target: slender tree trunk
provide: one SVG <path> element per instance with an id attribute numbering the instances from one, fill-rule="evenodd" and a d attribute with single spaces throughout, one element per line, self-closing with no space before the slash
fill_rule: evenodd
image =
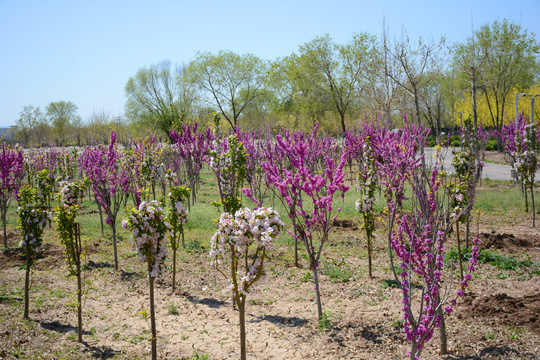
<path id="1" fill-rule="evenodd" d="M 369 234 L 367 235 L 368 249 L 368 267 L 369 277 L 372 278 L 373 278 L 372 269 L 372 242 L 371 235 Z"/>
<path id="2" fill-rule="evenodd" d="M 78 289 L 77 293 L 78 299 L 78 341 L 82 343 L 83 342 L 82 335 L 82 285 L 81 262 L 82 245 L 80 235 L 80 229 L 79 224 L 74 224 L 75 231 L 75 245 L 77 249 L 76 257 L 77 277 L 77 283 Z"/>
<path id="3" fill-rule="evenodd" d="M 6 220 L 6 216 L 7 208 L 6 210 L 2 209 L 2 213 L 3 229 L 4 242 L 4 246 L 7 250 L 8 247 L 7 240 L 7 231 Z"/>
<path id="4" fill-rule="evenodd" d="M 416 355 L 416 351 L 417 345 L 414 339 L 412 342 L 411 340 L 411 347 L 410 356 L 410 360 L 415 360 L 416 358 L 415 353 Z"/>
<path id="5" fill-rule="evenodd" d="M 176 256 L 177 248 L 175 247 L 173 247 L 173 266 L 172 283 L 172 290 L 173 294 L 175 290 L 176 278 Z"/>
<path id="6" fill-rule="evenodd" d="M 183 229 L 181 235 L 182 242 L 182 246 L 185 250 L 185 239 L 184 232 Z"/>
<path id="7" fill-rule="evenodd" d="M 531 190 L 530 188 L 531 196 L 531 203 L 533 218 L 533 224 L 532 226 L 534 229 L 535 225 L 535 218 L 536 212 L 534 198 L 534 182 L 532 182 L 531 185 Z"/>
<path id="8" fill-rule="evenodd" d="M 29 296 L 30 278 L 31 256 L 31 252 L 27 244 L 26 248 L 27 252 L 26 264 L 25 283 L 25 290 L 24 315 L 24 319 L 29 319 Z"/>
<path id="9" fill-rule="evenodd" d="M 299 268 L 300 266 L 298 256 L 298 243 L 297 232 L 296 228 L 293 223 L 294 237 L 294 249 L 295 263 L 295 267 Z"/>
<path id="10" fill-rule="evenodd" d="M 444 355 L 448 353 L 447 344 L 447 338 L 445 322 L 443 310 L 441 306 L 440 305 L 438 309 L 437 312 L 440 317 L 441 317 L 440 336 L 440 355 Z M 440 296 L 438 293 L 437 298 L 437 302 L 440 304 Z"/>
<path id="11" fill-rule="evenodd" d="M 472 73 L 472 104 L 473 116 L 473 120 L 475 128 L 477 128 L 478 124 L 477 115 L 477 111 L 476 92 L 476 84 L 475 71 L 473 68 Z"/>
<path id="12" fill-rule="evenodd" d="M 114 267 L 115 271 L 118 271 L 118 264 L 117 247 L 116 230 L 115 221 L 112 221 L 111 219 L 111 225 L 113 236 L 113 240 L 114 258 Z"/>
<path id="13" fill-rule="evenodd" d="M 525 210 L 527 214 L 529 210 L 528 201 L 527 187 L 524 183 L 522 186 L 524 191 L 525 201 Z"/>
<path id="14" fill-rule="evenodd" d="M 104 226 L 103 219 L 102 208 L 98 201 L 97 203 L 97 198 L 96 201 L 100 218 L 101 232 L 103 236 L 104 234 Z"/>
<path id="15" fill-rule="evenodd" d="M 239 314 L 240 330 L 240 334 L 241 356 L 241 360 L 246 360 L 247 358 L 246 343 L 246 338 L 245 315 L 245 304 L 246 300 L 245 296 L 241 296 L 241 298 L 237 299 L 239 303 Z"/>
<path id="16" fill-rule="evenodd" d="M 469 249 L 469 245 L 470 229 L 470 207 L 468 211 L 467 210 L 466 227 L 466 237 L 465 241 L 466 245 L 466 249 Z"/>
<path id="17" fill-rule="evenodd" d="M 80 260 L 77 264 L 77 279 L 78 289 L 77 293 L 78 297 L 78 341 L 82 343 L 83 339 L 82 338 L 82 286 L 81 271 Z"/>
<path id="18" fill-rule="evenodd" d="M 157 360 L 157 346 L 156 323 L 155 319 L 154 300 L 154 279 L 153 277 L 149 275 L 150 302 L 150 306 L 151 328 L 151 333 L 152 335 L 151 342 L 152 360 Z"/>
<path id="19" fill-rule="evenodd" d="M 458 255 L 459 261 L 460 275 L 460 279 L 462 282 L 464 277 L 463 274 L 462 256 L 461 251 L 460 235 L 459 224 L 459 219 L 456 223 L 456 227 L 457 243 Z"/>
<path id="20" fill-rule="evenodd" d="M 313 259 L 312 261 L 313 273 L 316 296 L 317 308 L 318 317 L 319 321 L 321 321 L 323 317 L 322 306 L 320 295 L 319 283 L 318 276 L 318 269 L 317 265 Z"/>

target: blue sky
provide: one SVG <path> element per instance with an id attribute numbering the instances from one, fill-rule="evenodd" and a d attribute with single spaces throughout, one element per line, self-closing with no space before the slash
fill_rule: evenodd
<path id="1" fill-rule="evenodd" d="M 270 60 L 289 55 L 300 45 L 327 32 L 338 42 L 348 42 L 354 32 L 367 32 L 380 35 L 384 17 L 392 33 L 399 34 L 403 26 L 411 37 L 438 38 L 445 34 L 449 43 L 463 41 L 472 33 L 472 28 L 507 18 L 534 33 L 540 43 L 540 0 L 510 1 L 506 0 L 402 1 L 393 0 L 379 1 L 342 0 L 322 1 L 283 0 L 271 1 L 159 1 L 100 1 L 50 1 L 0 0 L 0 126 L 12 126 L 25 105 L 39 106 L 43 110 L 52 101 L 71 101 L 78 106 L 81 117 L 85 120 L 95 111 L 104 111 L 112 116 L 122 115 L 125 102 L 124 87 L 127 81 L 139 68 L 157 63 L 166 59 L 178 64 L 190 62 L 198 51 L 230 50 L 241 54 L 248 53 Z"/>

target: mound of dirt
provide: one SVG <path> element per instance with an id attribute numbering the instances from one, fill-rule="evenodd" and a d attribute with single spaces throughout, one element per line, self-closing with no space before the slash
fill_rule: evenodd
<path id="1" fill-rule="evenodd" d="M 358 230 L 359 226 L 359 222 L 352 220 L 340 219 L 336 219 L 333 224 L 333 227 L 342 229 L 342 230 L 346 229 L 356 231 L 354 230 Z"/>
<path id="2" fill-rule="evenodd" d="M 9 249 L 3 249 L 0 253 L 0 269 L 11 268 L 9 267 L 14 267 L 25 264 L 26 262 L 25 258 L 19 248 L 11 248 Z"/>
<path id="3" fill-rule="evenodd" d="M 534 236 L 532 235 L 524 237 L 517 237 L 512 234 L 505 233 L 501 234 L 493 232 L 489 234 L 483 233 L 481 235 L 481 242 L 479 246 L 482 250 L 491 249 L 503 249 L 509 252 L 522 252 L 528 248 L 533 248 L 540 247 L 540 236 Z"/>
<path id="4" fill-rule="evenodd" d="M 464 317 L 481 317 L 495 320 L 507 326 L 518 327 L 528 327 L 533 332 L 540 334 L 540 291 L 536 290 L 534 294 L 528 294 L 521 297 L 512 297 L 505 293 L 502 293 L 481 297 L 475 300 L 471 297 L 467 297 L 465 302 L 470 304 L 463 309 Z"/>
<path id="5" fill-rule="evenodd" d="M 14 232 L 7 232 L 6 236 L 7 240 L 8 247 L 17 247 L 20 240 L 20 238 L 18 234 Z M 1 230 L 0 239 L 0 244 L 4 245 L 4 238 L 3 233 Z"/>

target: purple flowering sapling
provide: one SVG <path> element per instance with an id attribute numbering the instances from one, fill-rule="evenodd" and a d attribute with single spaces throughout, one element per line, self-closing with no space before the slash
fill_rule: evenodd
<path id="1" fill-rule="evenodd" d="M 328 239 L 329 232 L 341 208 L 334 209 L 334 199 L 338 194 L 342 200 L 349 187 L 345 183 L 345 175 L 343 169 L 346 163 L 346 154 L 342 155 L 338 164 L 331 158 L 323 156 L 323 172 L 314 172 L 308 168 L 310 151 L 309 142 L 300 136 L 294 138 L 286 138 L 279 135 L 276 138 L 278 144 L 287 155 L 290 163 L 290 170 L 284 169 L 271 162 L 263 162 L 263 166 L 266 171 L 268 182 L 278 190 L 283 205 L 287 208 L 298 237 L 303 242 L 310 261 L 310 267 L 313 272 L 313 276 L 317 303 L 318 319 L 322 320 L 323 316 L 318 277 L 318 271 L 319 261 L 324 245 Z"/>
<path id="2" fill-rule="evenodd" d="M 423 150 L 429 130 L 422 127 L 409 124 L 406 117 L 404 118 L 405 126 L 397 132 L 389 131 L 384 128 L 377 128 L 371 139 L 376 156 L 375 164 L 378 170 L 381 185 L 386 188 L 384 193 L 389 211 L 397 210 L 401 208 L 402 202 L 405 198 L 405 184 L 413 172 L 421 166 L 423 160 Z M 418 156 L 420 152 L 422 155 Z"/>
<path id="3" fill-rule="evenodd" d="M 240 209 L 233 215 L 227 212 L 222 213 L 218 222 L 218 227 L 211 240 L 211 248 L 210 252 L 211 264 L 229 281 L 234 300 L 238 306 L 239 311 L 241 354 L 241 359 L 246 360 L 246 344 L 245 309 L 246 299 L 251 287 L 265 274 L 264 267 L 267 252 L 282 231 L 283 224 L 278 213 L 271 208 L 260 208 L 255 210 L 245 209 Z"/>
<path id="4" fill-rule="evenodd" d="M 16 197 L 25 173 L 24 164 L 24 157 L 21 149 L 14 149 L 6 148 L 5 142 L 2 145 L 2 151 L 0 154 L 0 210 L 3 226 L 4 247 L 8 248 L 7 239 L 7 227 L 6 223 L 7 211 L 12 198 Z"/>
<path id="5" fill-rule="evenodd" d="M 208 152 L 212 138 L 212 135 L 209 128 L 204 132 L 197 132 L 198 124 L 196 121 L 193 125 L 181 125 L 179 132 L 171 129 L 170 137 L 176 144 L 179 157 L 182 160 L 187 177 L 187 181 L 190 186 L 193 205 L 196 200 L 196 191 L 199 187 L 200 177 L 200 173 L 204 159 Z"/>
<path id="6" fill-rule="evenodd" d="M 97 148 L 87 147 L 81 157 L 81 164 L 90 182 L 98 203 L 103 207 L 107 216 L 106 222 L 111 228 L 113 237 L 114 259 L 114 268 L 118 271 L 118 264 L 116 226 L 116 222 L 119 210 L 125 206 L 130 194 L 136 194 L 132 178 L 132 168 L 123 154 L 115 147 L 116 133 L 111 130 L 111 140 L 107 151 L 101 146 Z"/>
<path id="7" fill-rule="evenodd" d="M 512 168 L 516 171 L 518 178 L 524 185 L 525 205 L 526 212 L 528 212 L 528 198 L 527 191 L 530 189 L 533 220 L 533 227 L 535 227 L 535 219 L 536 211 L 534 201 L 534 187 L 537 165 L 537 159 L 540 152 L 540 142 L 538 139 L 538 127 L 528 123 L 523 115 L 519 115 L 517 123 L 513 123 L 504 126 L 501 133 L 505 146 L 506 151 L 509 153 L 512 160 Z"/>
<path id="8" fill-rule="evenodd" d="M 165 267 L 165 260 L 167 253 L 167 244 L 166 239 L 170 232 L 170 225 L 166 219 L 163 209 L 160 206 L 160 202 L 154 200 L 150 202 L 142 201 L 138 208 L 132 208 L 122 221 L 122 225 L 126 230 L 130 231 L 138 253 L 141 260 L 146 263 L 149 278 L 151 331 L 152 335 L 151 343 L 152 353 L 152 360 L 156 360 L 157 358 L 155 310 L 154 305 L 154 281 L 156 277 L 162 273 Z"/>
<path id="9" fill-rule="evenodd" d="M 82 273 L 82 265 L 81 258 L 83 254 L 83 245 L 81 240 L 80 227 L 76 220 L 87 183 L 86 179 L 77 181 L 65 181 L 60 183 L 61 188 L 58 194 L 58 200 L 59 204 L 55 209 L 55 218 L 57 225 L 57 229 L 62 243 L 65 247 L 66 260 L 68 264 L 70 275 L 75 275 L 77 278 L 77 299 L 78 321 L 78 341 L 82 343 L 82 294 L 83 290 Z"/>
<path id="10" fill-rule="evenodd" d="M 189 203 L 190 199 L 190 189 L 184 186 L 172 186 L 168 198 L 170 207 L 167 213 L 167 220 L 171 226 L 170 244 L 173 251 L 173 266 L 172 287 L 172 291 L 175 292 L 176 266 L 176 255 L 179 244 L 178 239 L 178 235 L 180 235 L 182 240 L 182 245 L 185 249 L 184 236 L 184 226 L 188 220 L 188 212 L 185 205 Z"/>
<path id="11" fill-rule="evenodd" d="M 24 314 L 24 318 L 28 320 L 29 306 L 30 273 L 33 266 L 42 247 L 42 237 L 44 229 L 50 218 L 50 214 L 46 211 L 47 207 L 37 189 L 28 185 L 20 187 L 17 200 L 19 204 L 17 209 L 18 217 L 18 226 L 21 231 L 22 239 L 19 244 L 26 258 L 25 293 Z"/>
<path id="12" fill-rule="evenodd" d="M 456 297 L 449 301 L 452 287 L 452 276 L 450 275 L 450 284 L 443 285 L 443 272 L 449 267 L 444 265 L 444 246 L 451 224 L 448 220 L 449 209 L 447 204 L 444 200 L 445 193 L 439 191 L 445 187 L 442 183 L 445 179 L 444 174 L 436 163 L 429 176 L 423 171 L 414 172 L 410 181 L 413 191 L 412 201 L 413 207 L 412 213 L 408 215 L 402 213 L 398 216 L 393 212 L 397 217 L 397 228 L 391 226 L 389 230 L 389 243 L 391 247 L 390 258 L 394 275 L 403 295 L 402 302 L 402 309 L 404 324 L 404 332 L 407 339 L 411 344 L 411 349 L 408 354 L 411 360 L 418 359 L 425 343 L 431 339 L 435 328 L 441 328 L 441 336 L 444 329 L 443 306 L 446 313 L 450 314 L 457 298 L 464 295 L 464 291 L 472 278 L 471 274 L 475 269 L 479 254 L 476 244 L 479 242 L 479 237 L 475 238 L 468 272 L 459 286 Z M 399 276 L 394 266 L 394 254 L 401 262 Z M 420 296 L 414 297 L 413 292 L 414 288 L 413 283 L 418 283 L 421 292 Z M 441 352 L 446 352 L 446 338 L 441 337 Z M 418 307 L 412 305 L 413 298 L 420 302 Z M 418 314 L 413 314 L 413 308 L 418 308 Z"/>
<path id="13" fill-rule="evenodd" d="M 254 131 L 244 132 L 238 127 L 236 130 L 236 134 L 238 134 L 239 140 L 243 145 L 247 153 L 246 162 L 246 180 L 249 187 L 249 193 L 255 200 L 257 204 L 262 205 L 266 196 L 268 186 L 264 172 L 261 165 L 262 161 L 266 160 L 264 156 L 266 148 L 267 141 L 271 141 L 270 133 L 267 133 L 267 138 L 263 137 L 262 131 Z"/>

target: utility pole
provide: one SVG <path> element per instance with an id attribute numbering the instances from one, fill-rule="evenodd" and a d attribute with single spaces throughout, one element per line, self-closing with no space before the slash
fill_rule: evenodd
<path id="1" fill-rule="evenodd" d="M 534 94 L 519 93 L 521 94 L 516 93 L 515 96 L 515 100 L 516 106 L 515 104 L 516 110 L 516 123 L 517 125 L 518 115 L 518 100 L 523 98 L 524 97 L 529 97 L 531 100 L 531 107 L 530 124 L 533 125 L 534 123 L 534 105 L 535 97 L 540 96 L 540 94 Z M 519 99 L 518 97 L 519 94 Z"/>

